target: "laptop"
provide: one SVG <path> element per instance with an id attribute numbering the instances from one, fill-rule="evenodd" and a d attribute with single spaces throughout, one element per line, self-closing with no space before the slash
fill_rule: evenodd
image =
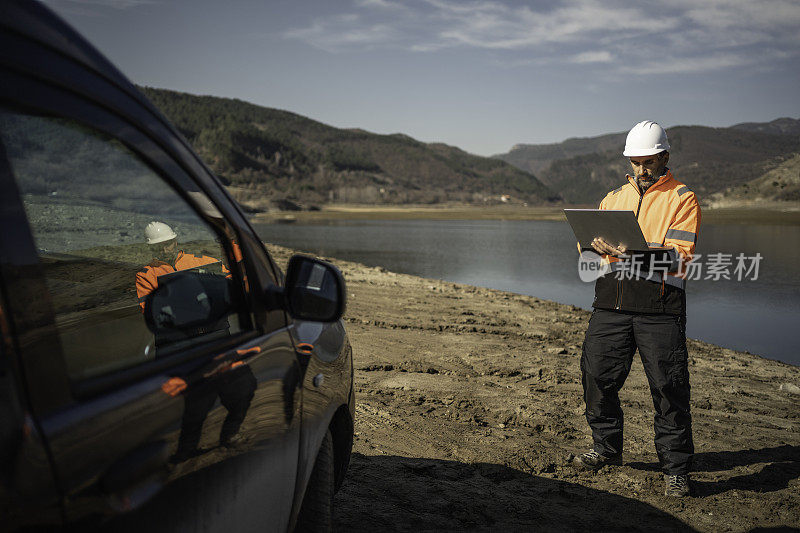
<path id="1" fill-rule="evenodd" d="M 577 209 L 564 209 L 565 214 L 581 247 L 581 250 L 593 250 L 591 244 L 595 237 L 601 237 L 607 242 L 615 246 L 623 245 L 630 251 L 642 252 L 647 251 L 669 250 L 672 248 L 663 246 L 653 247 L 648 245 L 633 211 L 623 210 Z"/>
<path id="2" fill-rule="evenodd" d="M 223 269 L 224 264 L 220 261 L 214 261 L 206 264 L 163 274 L 159 276 L 159 279 L 173 276 L 179 273 L 194 272 L 205 274 L 228 275 Z"/>

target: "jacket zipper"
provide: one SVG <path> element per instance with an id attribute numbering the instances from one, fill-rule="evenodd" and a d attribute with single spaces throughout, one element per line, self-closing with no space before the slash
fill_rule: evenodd
<path id="1" fill-rule="evenodd" d="M 643 195 L 648 191 L 652 189 L 661 182 L 661 178 L 664 177 L 662 174 L 662 177 L 651 185 L 643 194 L 638 185 L 633 182 L 628 181 L 634 186 L 636 190 L 638 195 L 640 196 L 636 212 L 636 216 L 637 222 L 639 216 L 643 198 Z"/>
<path id="2" fill-rule="evenodd" d="M 617 280 L 616 301 L 615 310 L 620 310 L 621 308 L 623 290 L 622 285 L 622 280 Z M 638 185 L 629 181 L 630 184 L 636 188 L 637 194 L 639 195 L 639 199 L 635 215 L 636 220 L 638 221 L 639 216 L 643 199 L 643 195 L 647 192 L 646 190 L 643 194 Z M 648 188 L 648 190 L 652 189 L 660 181 L 660 179 Z M 662 297 L 663 295 L 663 287 L 662 289 Z"/>
<path id="3" fill-rule="evenodd" d="M 639 199 L 635 215 L 635 218 L 638 220 L 642 203 L 643 198 L 643 194 L 637 184 L 631 183 L 632 186 L 634 186 L 639 196 Z"/>
<path id="4" fill-rule="evenodd" d="M 622 302 L 622 280 L 618 278 L 617 283 L 616 290 L 615 309 L 620 311 Z M 638 222 L 638 218 L 641 207 L 643 195 L 637 185 L 630 183 L 635 187 L 640 198 L 639 199 L 635 216 Z"/>

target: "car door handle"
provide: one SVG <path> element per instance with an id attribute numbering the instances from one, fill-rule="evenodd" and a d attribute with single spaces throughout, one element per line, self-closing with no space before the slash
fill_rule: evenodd
<path id="1" fill-rule="evenodd" d="M 115 494 L 126 491 L 147 479 L 156 476 L 165 478 L 167 473 L 167 463 L 169 455 L 169 447 L 165 441 L 156 441 L 144 445 L 134 450 L 111 466 L 101 480 L 101 486 L 106 493 Z"/>

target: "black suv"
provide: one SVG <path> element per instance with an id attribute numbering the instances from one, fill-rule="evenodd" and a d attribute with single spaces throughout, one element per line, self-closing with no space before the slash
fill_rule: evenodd
<path id="1" fill-rule="evenodd" d="M 109 62 L 73 30 L 37 2 L 0 1 L 0 469 L 0 530 L 47 524 L 95 525 L 129 531 L 276 531 L 329 528 L 333 494 L 345 475 L 352 445 L 354 408 L 352 351 L 340 319 L 345 305 L 345 283 L 335 266 L 305 256 L 291 258 L 284 278 L 235 202 L 174 127 Z"/>

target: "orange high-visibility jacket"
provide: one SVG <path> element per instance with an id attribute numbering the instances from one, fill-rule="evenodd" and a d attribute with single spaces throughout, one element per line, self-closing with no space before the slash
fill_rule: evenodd
<path id="1" fill-rule="evenodd" d="M 686 186 L 674 178 L 672 172 L 668 170 L 642 195 L 634 177 L 627 175 L 627 183 L 606 195 L 600 204 L 600 209 L 619 210 L 629 210 L 635 213 L 648 245 L 671 247 L 675 250 L 671 255 L 674 264 L 666 276 L 656 275 L 640 280 L 617 281 L 612 298 L 608 280 L 603 279 L 616 276 L 613 272 L 597 281 L 595 307 L 619 309 L 646 312 L 665 312 L 664 305 L 666 286 L 682 291 L 685 287 L 685 263 L 691 259 L 695 249 L 701 217 L 700 209 L 696 195 Z M 604 256 L 614 270 L 619 258 Z"/>
<path id="2" fill-rule="evenodd" d="M 157 278 L 162 275 L 218 262 L 217 259 L 207 256 L 199 256 L 179 251 L 176 259 L 174 265 L 161 261 L 154 261 L 146 266 L 136 274 L 136 289 L 140 307 L 144 310 L 144 301 L 147 295 L 154 291 L 158 286 Z M 223 265 L 223 271 L 227 272 L 227 270 Z"/>

